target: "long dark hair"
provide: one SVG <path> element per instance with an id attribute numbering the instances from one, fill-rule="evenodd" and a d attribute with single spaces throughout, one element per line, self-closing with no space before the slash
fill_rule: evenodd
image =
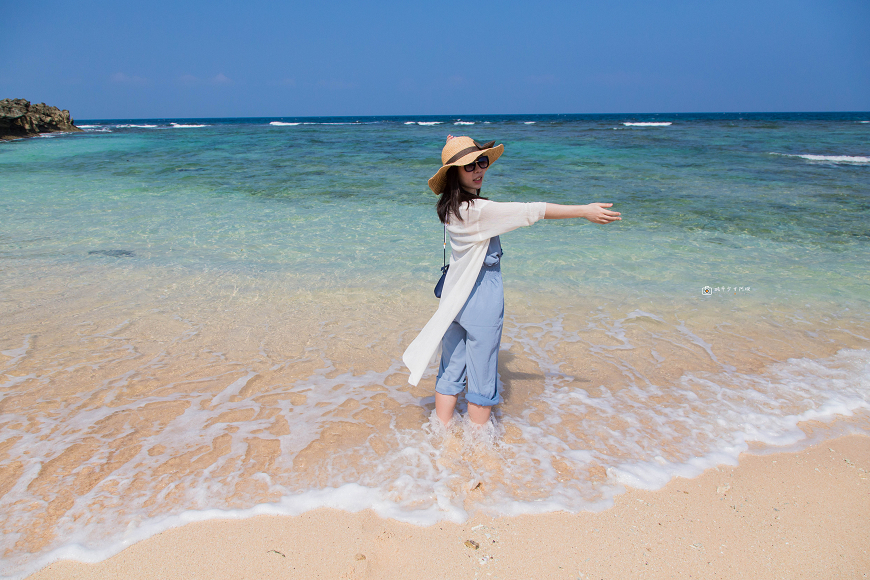
<path id="1" fill-rule="evenodd" d="M 468 203 L 476 199 L 487 199 L 480 196 L 480 190 L 471 193 L 461 188 L 458 175 L 459 168 L 455 166 L 451 166 L 446 173 L 446 183 L 445 188 L 438 201 L 436 207 L 437 213 L 441 222 L 445 223 L 450 219 L 451 215 L 462 221 L 459 211 L 462 203 Z"/>

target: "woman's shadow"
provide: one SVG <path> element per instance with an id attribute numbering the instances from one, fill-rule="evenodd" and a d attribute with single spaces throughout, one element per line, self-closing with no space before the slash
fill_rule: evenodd
<path id="1" fill-rule="evenodd" d="M 546 377 L 542 371 L 532 372 L 528 370 L 511 370 L 511 368 L 516 369 L 521 366 L 528 366 L 528 362 L 524 365 L 518 362 L 518 356 L 508 351 L 501 351 L 499 355 L 499 363 L 498 368 L 501 385 L 501 395 L 504 403 L 508 404 L 532 397 L 537 393 L 542 392 Z M 573 383 L 592 383 L 592 379 L 581 376 L 573 376 Z"/>

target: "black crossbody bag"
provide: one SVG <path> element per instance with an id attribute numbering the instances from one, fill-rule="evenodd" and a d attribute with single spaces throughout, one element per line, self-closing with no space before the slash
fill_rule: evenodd
<path id="1" fill-rule="evenodd" d="M 434 293 L 437 298 L 441 297 L 443 287 L 449 266 L 446 261 L 446 246 L 447 240 L 446 223 L 444 229 L 443 252 L 443 264 L 441 268 L 441 275 L 434 289 Z"/>

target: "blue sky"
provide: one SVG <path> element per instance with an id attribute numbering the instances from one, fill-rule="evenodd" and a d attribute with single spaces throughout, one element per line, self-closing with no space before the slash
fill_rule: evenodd
<path id="1" fill-rule="evenodd" d="M 42 0 L 4 3 L 0 35 L 0 98 L 25 98 L 70 109 L 75 119 L 118 118 L 367 115 L 805 111 L 870 111 L 870 4 L 867 0 L 637 1 L 621 0 L 513 2 L 335 1 L 327 2 L 202 1 Z"/>

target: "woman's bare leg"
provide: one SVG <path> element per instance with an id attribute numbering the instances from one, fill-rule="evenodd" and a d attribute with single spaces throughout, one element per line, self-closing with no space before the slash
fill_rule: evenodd
<path id="1" fill-rule="evenodd" d="M 479 425 L 485 424 L 489 420 L 492 407 L 490 406 L 483 406 L 468 402 L 468 415 L 472 422 Z M 436 409 L 437 407 L 437 399 L 436 401 Z"/>
<path id="2" fill-rule="evenodd" d="M 454 410 L 458 400 L 458 395 L 447 395 L 436 392 L 435 395 L 435 404 L 436 414 L 441 421 L 445 426 L 449 423 L 453 416 Z"/>

